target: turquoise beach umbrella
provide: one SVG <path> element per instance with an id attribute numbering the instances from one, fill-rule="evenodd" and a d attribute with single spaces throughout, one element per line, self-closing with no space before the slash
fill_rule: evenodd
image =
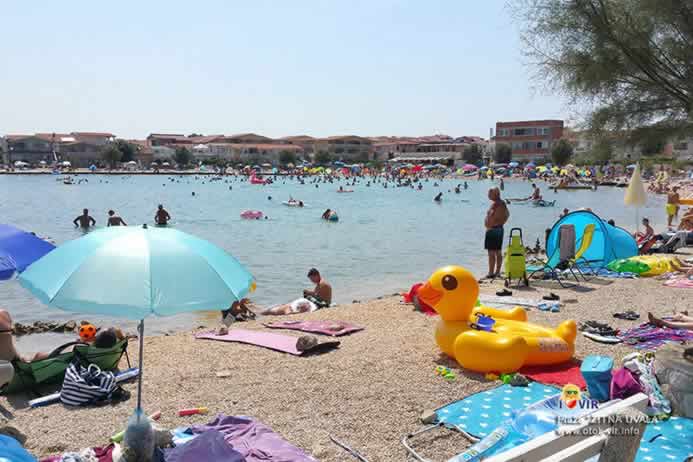
<path id="1" fill-rule="evenodd" d="M 104 315 L 139 320 L 140 356 L 140 382 L 138 386 L 138 410 L 141 404 L 142 355 L 144 318 L 151 315 L 165 316 L 194 311 L 223 309 L 247 295 L 255 286 L 252 275 L 233 257 L 215 245 L 191 235 L 169 228 L 111 227 L 97 230 L 60 246 L 27 268 L 19 278 L 20 283 L 46 305 L 72 312 Z"/>
<path id="2" fill-rule="evenodd" d="M 151 315 L 166 316 L 193 311 L 226 308 L 231 301 L 239 300 L 249 293 L 254 278 L 237 260 L 218 247 L 206 241 L 174 229 L 131 227 L 110 227 L 100 229 L 62 245 L 28 268 L 20 277 L 20 283 L 46 305 L 67 311 L 121 317 L 133 320 L 139 320 Z"/>

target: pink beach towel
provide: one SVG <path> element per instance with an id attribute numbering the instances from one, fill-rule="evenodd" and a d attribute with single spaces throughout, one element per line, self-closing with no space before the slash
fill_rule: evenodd
<path id="1" fill-rule="evenodd" d="M 254 345 L 298 356 L 308 353 L 322 352 L 336 348 L 341 343 L 335 340 L 320 343 L 308 350 L 301 351 L 297 349 L 297 341 L 299 337 L 291 336 L 269 332 L 240 329 L 231 329 L 227 335 L 218 335 L 213 332 L 202 332 L 195 335 L 195 339 L 204 339 L 228 342 L 236 342 Z"/>
<path id="2" fill-rule="evenodd" d="M 664 284 L 665 286 L 675 288 L 684 288 L 693 289 L 693 280 L 686 278 L 677 278 L 675 279 L 667 280 Z"/>
<path id="3" fill-rule="evenodd" d="M 343 321 L 315 320 L 306 320 L 302 321 L 292 320 L 286 320 L 284 321 L 278 321 L 264 324 L 267 328 L 296 330 L 306 332 L 331 336 L 335 337 L 345 335 L 363 330 L 364 328 L 348 322 Z"/>

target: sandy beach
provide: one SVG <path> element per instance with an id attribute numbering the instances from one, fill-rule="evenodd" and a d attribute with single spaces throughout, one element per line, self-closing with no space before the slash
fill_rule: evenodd
<path id="1" fill-rule="evenodd" d="M 143 403 L 147 412 L 162 411 L 160 425 L 168 429 L 208 421 L 216 413 L 254 416 L 269 425 L 288 440 L 322 461 L 349 461 L 355 459 L 329 440 L 331 435 L 347 443 L 373 461 L 405 460 L 406 454 L 400 443 L 402 436 L 420 427 L 419 417 L 422 412 L 497 385 L 478 374 L 465 371 L 440 353 L 433 339 L 433 329 L 437 319 L 414 311 L 412 306 L 400 304 L 400 297 L 390 296 L 368 302 L 343 305 L 295 318 L 347 320 L 366 327 L 364 331 L 341 338 L 341 346 L 336 350 L 316 356 L 296 357 L 252 346 L 193 339 L 193 331 L 145 339 L 145 351 Z M 538 298 L 552 291 L 560 295 L 564 304 L 559 313 L 529 310 L 529 321 L 554 327 L 565 319 L 605 321 L 624 330 L 642 322 L 613 319 L 612 313 L 631 309 L 641 313 L 641 321 L 649 311 L 661 316 L 690 308 L 690 297 L 686 290 L 666 288 L 656 279 L 624 280 L 599 279 L 586 284 L 580 289 L 560 289 L 542 282 L 526 290 L 515 290 L 515 297 Z M 133 395 L 128 401 L 112 406 L 69 409 L 59 404 L 30 410 L 21 397 L 0 397 L 0 403 L 12 416 L 9 423 L 28 435 L 26 446 L 36 456 L 45 456 L 63 451 L 107 444 L 109 436 L 123 429 L 135 405 L 136 391 L 134 382 L 124 386 Z M 420 439 L 425 457 L 439 460 L 449 458 L 466 446 L 462 436 L 440 430 Z M 613 346 L 595 343 L 578 334 L 576 356 L 580 358 L 590 354 L 609 355 L 617 359 L 634 350 L 625 344 Z M 175 412 L 181 408 L 207 406 L 210 416 L 178 417 Z M 456 369 L 457 381 L 449 382 L 435 375 L 434 368 L 440 364 Z M 481 292 L 491 294 L 502 287 L 501 281 L 481 285 Z M 250 329 L 263 329 L 260 320 L 238 326 Z M 137 362 L 134 340 L 130 349 L 130 359 Z M 217 378 L 217 371 L 230 371 L 230 378 Z"/>

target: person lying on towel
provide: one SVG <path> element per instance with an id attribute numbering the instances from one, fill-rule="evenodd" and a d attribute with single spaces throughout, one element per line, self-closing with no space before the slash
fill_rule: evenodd
<path id="1" fill-rule="evenodd" d="M 316 285 L 312 291 L 307 289 L 303 291 L 303 297 L 296 300 L 290 303 L 269 308 L 262 313 L 265 315 L 283 315 L 315 311 L 319 309 L 329 307 L 332 300 L 332 286 L 322 277 L 317 269 L 313 268 L 308 271 L 308 278 Z"/>

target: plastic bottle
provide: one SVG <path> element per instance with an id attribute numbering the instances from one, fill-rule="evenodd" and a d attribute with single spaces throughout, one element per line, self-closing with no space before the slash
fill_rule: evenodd
<path id="1" fill-rule="evenodd" d="M 155 437 L 153 428 L 150 420 L 141 409 L 136 409 L 131 417 L 129 418 L 127 427 L 125 431 L 124 439 L 124 444 L 131 452 L 135 457 L 129 460 L 140 462 L 150 462 L 153 457 L 155 445 Z"/>

